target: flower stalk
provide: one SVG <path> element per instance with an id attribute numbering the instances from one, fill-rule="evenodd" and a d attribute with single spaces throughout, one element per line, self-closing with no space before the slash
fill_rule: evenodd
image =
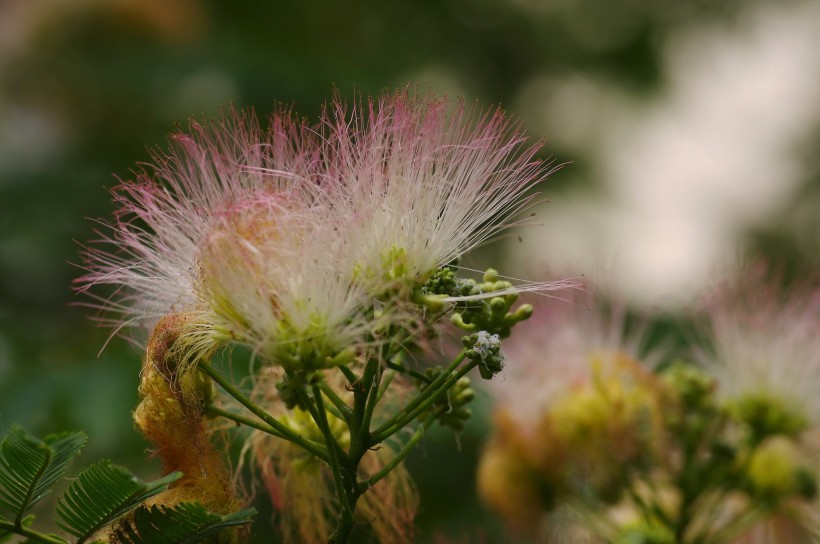
<path id="1" fill-rule="evenodd" d="M 280 422 L 255 403 L 207 362 L 201 360 L 197 368 L 220 386 L 232 397 L 238 401 L 263 422 L 268 425 L 280 436 L 298 445 L 307 451 L 324 460 L 328 459 L 327 449 L 317 445 L 293 432 L 290 428 Z"/>
<path id="2" fill-rule="evenodd" d="M 373 429 L 373 418 L 383 397 L 383 388 L 390 386 L 393 365 L 380 365 L 380 358 L 390 354 L 390 346 L 384 347 L 367 362 L 361 377 L 348 385 L 352 390 L 352 399 L 347 403 L 326 379 L 301 380 L 291 377 L 291 382 L 299 384 L 293 388 L 301 407 L 310 415 L 321 437 L 321 444 L 298 433 L 265 410 L 261 405 L 233 384 L 207 361 L 200 361 L 198 368 L 255 417 L 250 417 L 210 404 L 204 409 L 212 416 L 221 417 L 277 438 L 289 441 L 324 463 L 330 471 L 338 503 L 334 532 L 329 537 L 329 542 L 340 543 L 348 542 L 357 525 L 363 522 L 356 517 L 356 507 L 361 497 L 398 467 L 414 449 L 437 418 L 437 413 L 432 408 L 471 370 L 479 365 L 479 361 L 467 359 L 468 348 L 462 349 L 449 365 L 433 379 L 414 371 L 420 378 L 420 391 L 400 409 Z M 362 461 L 369 451 L 400 431 L 416 423 L 419 418 L 423 419 L 397 452 L 377 470 L 369 474 L 362 472 Z M 327 414 L 333 414 L 346 427 L 343 433 L 331 428 Z M 343 376 L 351 375 L 340 367 L 337 371 Z M 349 444 L 343 448 L 343 437 L 349 437 Z"/>

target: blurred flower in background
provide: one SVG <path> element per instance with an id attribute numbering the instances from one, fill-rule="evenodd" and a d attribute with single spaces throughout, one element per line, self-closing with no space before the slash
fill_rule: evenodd
<path id="1" fill-rule="evenodd" d="M 706 331 L 703 344 L 694 357 L 719 383 L 718 393 L 732 412 L 755 436 L 758 444 L 749 461 L 749 472 L 752 485 L 775 494 L 791 486 L 805 485 L 805 478 L 817 478 L 820 467 L 820 399 L 816 396 L 820 385 L 820 288 L 817 275 L 801 279 L 784 289 L 782 276 L 760 263 L 739 269 L 736 274 L 713 291 L 704 305 Z M 766 524 L 751 531 L 743 542 L 817 542 L 820 538 L 820 502 L 816 497 L 813 502 L 798 501 L 791 503 Z M 789 473 L 791 466 L 806 463 L 812 468 L 809 474 Z"/>
<path id="2" fill-rule="evenodd" d="M 659 365 L 639 362 L 628 342 L 621 342 L 624 320 L 613 320 L 600 295 L 587 308 L 599 325 L 590 328 L 591 319 L 578 312 L 561 320 L 535 317 L 518 341 L 519 347 L 511 351 L 508 375 L 498 398 L 493 435 L 482 455 L 478 473 L 479 495 L 506 520 L 513 533 L 540 542 L 591 542 L 673 544 L 771 542 L 817 542 L 820 537 L 817 512 L 818 468 L 816 394 L 820 381 L 817 357 L 820 319 L 816 285 L 785 291 L 759 270 L 737 269 L 707 305 L 705 348 L 696 350 L 699 366 L 662 356 Z"/>

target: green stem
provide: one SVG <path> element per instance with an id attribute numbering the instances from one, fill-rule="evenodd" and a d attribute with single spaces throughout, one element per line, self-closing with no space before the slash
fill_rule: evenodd
<path id="1" fill-rule="evenodd" d="M 352 411 L 350 408 L 336 393 L 327 383 L 323 382 L 319 385 L 322 392 L 331 402 L 341 415 L 341 419 L 348 421 L 352 415 Z"/>
<path id="2" fill-rule="evenodd" d="M 349 510 L 343 508 L 337 522 L 337 528 L 330 540 L 333 543 L 347 543 L 355 525 L 354 513 L 356 504 L 361 494 L 356 481 L 360 462 L 367 450 L 370 437 L 369 428 L 375 407 L 380 398 L 379 379 L 383 370 L 380 360 L 389 354 L 390 346 L 383 348 L 380 358 L 369 358 L 366 363 L 361 377 L 346 375 L 350 383 L 354 395 L 352 412 L 350 417 L 347 421 L 350 435 L 350 445 L 348 450 L 345 464 L 340 475 L 343 484 L 351 489 L 348 496 L 346 492 L 347 487 L 339 491 L 347 496 Z"/>
<path id="3" fill-rule="evenodd" d="M 368 402 L 373 384 L 373 380 L 377 369 L 378 361 L 372 358 L 367 361 L 363 374 L 360 379 L 352 385 L 354 395 L 353 410 L 349 423 L 349 427 L 351 443 L 350 442 L 349 454 L 351 458 L 363 455 L 367 447 L 367 437 L 369 430 L 368 410 L 372 414 L 372 407 L 368 409 Z"/>
<path id="4" fill-rule="evenodd" d="M 272 427 L 254 419 L 223 409 L 213 405 L 209 405 L 204 409 L 207 413 L 225 418 L 235 422 L 261 431 L 276 437 L 288 440 L 288 438 Z M 324 445 L 311 441 L 315 447 L 324 449 Z M 319 456 L 324 462 L 329 462 L 325 452 L 323 456 Z"/>
<path id="5" fill-rule="evenodd" d="M 435 419 L 432 413 L 419 427 L 411 437 L 387 464 L 365 481 L 358 482 L 358 487 L 361 493 L 365 492 L 388 474 L 405 459 L 423 437 L 426 431 Z"/>
<path id="6" fill-rule="evenodd" d="M 32 496 L 37 486 L 28 486 L 28 489 L 24 498 L 20 503 L 22 507 L 14 520 L 15 526 L 22 530 L 24 528 L 22 524 L 23 517 L 27 506 L 31 506 Z M 51 463 L 54 452 L 53 448 L 43 448 L 42 451 L 45 456 L 31 481 L 36 482 L 40 480 Z"/>
<path id="7" fill-rule="evenodd" d="M 32 541 L 44 544 L 68 544 L 66 540 L 55 536 L 43 534 L 6 520 L 0 520 L 0 529 L 26 537 Z"/>
<path id="8" fill-rule="evenodd" d="M 374 370 L 368 386 L 368 393 L 365 405 L 365 408 L 359 431 L 360 443 L 365 444 L 369 443 L 370 433 L 370 427 L 374 411 L 379 399 L 379 389 L 380 379 L 384 368 L 376 361 L 374 366 Z"/>
<path id="9" fill-rule="evenodd" d="M 462 350 L 445 371 L 438 376 L 431 382 L 409 403 L 394 417 L 399 417 L 403 413 L 409 412 L 415 409 L 421 403 L 425 401 L 428 396 L 437 390 L 440 385 L 446 381 L 450 374 L 459 366 L 466 356 L 466 348 Z M 381 428 L 376 430 L 373 434 L 377 434 L 384 428 L 388 425 L 384 424 Z"/>
<path id="10" fill-rule="evenodd" d="M 443 384 L 434 389 L 437 379 L 420 393 L 418 397 L 389 421 L 371 434 L 370 447 L 380 443 L 399 431 L 414 420 L 425 411 L 444 394 L 462 377 L 479 364 L 474 361 L 470 361 L 457 372 L 451 375 L 454 369 L 452 364 L 445 375 L 445 380 Z M 463 356 L 456 360 L 460 362 Z M 410 409 L 411 404 L 415 407 Z"/>
<path id="11" fill-rule="evenodd" d="M 446 370 L 425 386 L 423 390 L 389 421 L 384 424 L 378 429 L 375 430 L 371 436 L 382 434 L 388 427 L 392 427 L 396 420 L 406 414 L 413 412 L 420 404 L 425 403 L 428 398 L 438 390 L 439 386 L 447 380 L 450 374 L 459 366 L 466 356 L 466 349 L 463 349 L 451 363 Z M 370 445 L 374 445 L 379 442 L 375 442 Z"/>
<path id="12" fill-rule="evenodd" d="M 299 387 L 295 389 L 296 393 L 300 397 L 301 403 L 309 414 L 321 432 L 326 444 L 325 445 L 328 452 L 328 463 L 332 468 L 334 464 L 334 454 L 335 456 L 335 463 L 337 466 L 341 459 L 346 460 L 346 455 L 337 441 L 330 431 L 329 423 L 327 422 L 326 409 L 321 394 L 315 397 L 315 403 L 311 401 L 311 397 L 304 388 Z M 314 394 L 321 391 L 316 384 L 313 387 Z M 325 425 L 327 433 L 323 427 L 323 421 Z"/>
<path id="13" fill-rule="evenodd" d="M 676 541 L 683 542 L 699 512 L 711 512 L 708 508 L 702 507 L 704 500 L 708 500 L 712 491 L 715 487 L 715 483 L 723 479 L 715 472 L 719 465 L 714 465 L 710 460 L 701 460 L 699 454 L 703 449 L 705 444 L 712 443 L 718 431 L 723 428 L 723 419 L 719 418 L 711 422 L 709 427 L 704 429 L 701 425 L 687 419 L 685 414 L 680 414 L 682 424 L 678 439 L 682 441 L 683 454 L 680 474 L 676 478 L 677 487 L 681 490 L 681 499 L 678 511 L 677 522 L 674 527 Z M 686 538 L 686 541 L 695 544 L 702 544 L 709 541 L 706 534 L 702 534 L 694 538 Z M 718 486 L 718 492 L 723 492 Z M 718 500 L 717 505 L 722 503 Z"/>
<path id="14" fill-rule="evenodd" d="M 380 402 L 383 396 L 389 387 L 395 377 L 396 372 L 391 370 L 384 373 L 381 380 L 379 385 L 379 389 L 377 397 L 377 402 Z"/>
<path id="15" fill-rule="evenodd" d="M 279 438 L 287 438 L 272 427 L 264 423 L 243 415 L 212 405 L 207 405 L 205 408 L 205 413 L 210 415 L 222 417 L 233 421 L 239 425 L 244 425 L 261 431 Z"/>
<path id="16" fill-rule="evenodd" d="M 338 367 L 345 376 L 351 386 L 358 382 L 360 378 L 346 365 L 341 365 Z"/>
<path id="17" fill-rule="evenodd" d="M 330 460 L 329 464 L 332 472 L 337 493 L 342 509 L 340 526 L 349 524 L 351 528 L 355 520 L 353 508 L 349 499 L 344 477 L 342 473 L 342 468 L 339 457 L 340 448 L 336 440 L 331 433 L 327 419 L 321 390 L 319 386 L 313 385 L 313 396 L 316 403 L 316 410 L 318 415 L 316 422 L 325 438 L 327 444 Z M 351 491 L 355 493 L 355 486 Z"/>
<path id="18" fill-rule="evenodd" d="M 423 373 L 404 367 L 403 365 L 392 362 L 388 362 L 387 367 L 400 373 L 404 374 L 424 383 L 428 384 L 433 380 Z"/>
<path id="19" fill-rule="evenodd" d="M 402 332 L 389 328 L 388 335 L 392 338 L 391 342 L 384 343 L 380 349 L 378 359 L 372 358 L 368 361 L 362 378 L 363 390 L 368 391 L 359 433 L 361 444 L 369 445 L 370 437 L 370 427 L 375 409 L 381 398 L 381 379 L 387 366 L 391 366 L 391 360 L 394 356 L 400 361 L 403 357 L 403 343 L 408 337 L 403 337 Z"/>
<path id="20" fill-rule="evenodd" d="M 281 437 L 298 445 L 307 451 L 326 461 L 329 461 L 328 452 L 320 446 L 304 438 L 285 425 L 281 423 L 255 403 L 240 390 L 232 384 L 220 373 L 205 361 L 200 361 L 198 368 L 212 379 L 218 384 L 230 395 L 234 398 L 260 419 L 281 434 Z"/>

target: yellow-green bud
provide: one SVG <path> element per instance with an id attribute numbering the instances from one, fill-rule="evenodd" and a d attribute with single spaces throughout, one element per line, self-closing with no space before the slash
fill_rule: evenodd
<path id="1" fill-rule="evenodd" d="M 483 276 L 483 282 L 486 283 L 494 282 L 498 280 L 499 274 L 497 270 L 492 268 L 488 268 L 485 272 Z"/>
<path id="2" fill-rule="evenodd" d="M 752 453 L 748 466 L 748 476 L 754 490 L 766 496 L 787 496 L 798 491 L 798 477 L 800 469 L 796 444 L 790 439 L 784 436 L 772 436 L 761 443 Z"/>

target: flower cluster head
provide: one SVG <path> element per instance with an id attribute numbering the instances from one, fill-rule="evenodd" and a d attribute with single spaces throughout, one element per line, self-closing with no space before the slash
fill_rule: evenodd
<path id="1" fill-rule="evenodd" d="M 79 290 L 91 295 L 105 322 L 116 328 L 152 328 L 161 317 L 180 314 L 188 325 L 179 337 L 191 361 L 229 342 L 247 345 L 263 358 L 287 368 L 322 369 L 347 361 L 388 327 L 405 328 L 414 318 L 411 300 L 440 268 L 512 224 L 529 202 L 528 191 L 549 173 L 549 167 L 534 158 L 539 145 L 528 145 L 520 130 L 499 111 L 484 112 L 442 99 L 401 91 L 350 105 L 337 98 L 326 109 L 318 123 L 312 126 L 287 109 L 273 113 L 267 129 L 262 129 L 253 114 L 229 110 L 215 121 L 190 123 L 188 131 L 173 134 L 168 152 L 154 151 L 152 162 L 112 192 L 119 208 L 113 222 L 103 224 L 100 237 L 85 249 L 87 274 L 78 280 Z M 460 299 L 458 294 L 437 297 L 439 303 L 450 304 Z M 113 295 L 99 287 L 113 286 Z"/>

